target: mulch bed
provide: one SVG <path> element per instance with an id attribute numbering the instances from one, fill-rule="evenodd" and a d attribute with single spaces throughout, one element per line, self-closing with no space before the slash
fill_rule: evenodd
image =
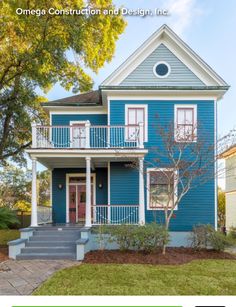
<path id="1" fill-rule="evenodd" d="M 0 262 L 2 262 L 8 259 L 8 247 L 6 246 L 1 246 L 0 244 Z"/>
<path id="2" fill-rule="evenodd" d="M 124 252 L 117 250 L 91 251 L 85 255 L 84 263 L 94 263 L 92 264 L 101 263 L 106 263 L 139 264 L 154 264 L 175 265 L 187 263 L 193 260 L 206 259 L 225 259 L 236 260 L 236 256 L 225 252 L 219 252 L 211 250 L 205 250 L 197 251 L 191 248 L 179 247 L 181 248 L 167 248 L 166 255 L 164 255 L 160 252 L 153 253 L 149 254 L 144 254 L 146 253 L 132 251 Z"/>

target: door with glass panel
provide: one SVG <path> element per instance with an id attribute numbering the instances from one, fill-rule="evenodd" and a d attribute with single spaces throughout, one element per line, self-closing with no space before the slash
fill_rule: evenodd
<path id="1" fill-rule="evenodd" d="M 69 192 L 69 222 L 72 223 L 83 223 L 85 222 L 86 200 L 86 177 L 84 176 L 70 176 L 69 179 L 69 188 L 68 186 Z M 91 205 L 93 205 L 93 177 L 91 177 Z"/>

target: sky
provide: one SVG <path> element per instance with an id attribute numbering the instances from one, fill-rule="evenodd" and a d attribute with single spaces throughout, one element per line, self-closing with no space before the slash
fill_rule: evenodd
<path id="1" fill-rule="evenodd" d="M 218 102 L 218 132 L 221 136 L 227 133 L 231 129 L 236 128 L 236 62 L 235 58 L 236 52 L 236 41 L 235 37 L 236 25 L 236 0 L 230 0 L 225 1 L 219 0 L 138 0 L 134 1 L 130 0 L 115 0 L 114 3 L 118 6 L 122 6 L 131 9 L 150 9 L 154 10 L 155 8 L 168 9 L 170 15 L 166 16 L 148 16 L 144 17 L 136 16 L 126 17 L 127 25 L 126 29 L 117 42 L 116 49 L 113 60 L 102 68 L 97 75 L 91 72 L 94 82 L 94 89 L 97 89 L 100 84 L 104 80 L 132 53 L 154 32 L 165 23 L 173 29 L 193 50 L 217 72 L 231 87 L 222 100 Z M 53 100 L 73 95 L 73 93 L 66 91 L 58 85 L 55 85 L 52 90 L 46 94 L 47 100 Z"/>

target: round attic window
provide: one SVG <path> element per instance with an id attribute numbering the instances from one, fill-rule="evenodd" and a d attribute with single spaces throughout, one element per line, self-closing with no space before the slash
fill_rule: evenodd
<path id="1" fill-rule="evenodd" d="M 165 78 L 169 75 L 171 70 L 169 64 L 165 62 L 159 62 L 154 65 L 153 70 L 154 74 L 159 78 Z"/>

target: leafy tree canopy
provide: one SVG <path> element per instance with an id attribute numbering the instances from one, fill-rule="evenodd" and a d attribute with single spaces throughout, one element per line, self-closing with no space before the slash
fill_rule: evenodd
<path id="1" fill-rule="evenodd" d="M 13 209 L 18 209 L 23 211 L 27 211 L 31 210 L 31 171 L 25 170 L 15 166 L 11 165 L 7 165 L 0 170 L 0 207 L 7 207 Z M 50 172 L 48 170 L 37 173 L 37 183 L 38 197 L 37 204 L 47 206 L 50 204 Z"/>
<path id="2" fill-rule="evenodd" d="M 45 121 L 40 105 L 41 97 L 35 93 L 35 89 L 39 88 L 46 92 L 57 82 L 67 90 L 73 89 L 74 92 L 86 91 L 92 88 L 92 80 L 87 72 L 88 68 L 96 72 L 107 62 L 111 60 L 115 50 L 115 44 L 120 34 L 124 31 L 125 23 L 122 16 L 114 15 L 63 15 L 57 16 L 48 14 L 38 17 L 34 15 L 17 15 L 15 10 L 19 7 L 23 9 L 43 9 L 47 10 L 52 7 L 58 9 L 80 9 L 88 5 L 94 8 L 114 8 L 111 0 L 91 0 L 87 1 L 77 0 L 44 0 L 40 1 L 34 0 L 2 0 L 0 4 L 0 122 L 0 163 L 4 163 L 9 158 L 18 162 L 22 162 L 24 149 L 31 143 L 30 125 L 32 121 Z M 70 54 L 76 54 L 76 61 L 72 60 Z"/>

